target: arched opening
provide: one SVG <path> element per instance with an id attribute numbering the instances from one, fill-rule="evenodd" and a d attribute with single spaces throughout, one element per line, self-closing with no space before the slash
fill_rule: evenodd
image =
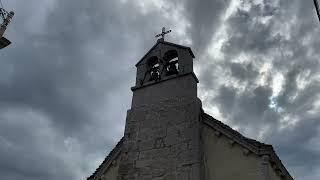
<path id="1" fill-rule="evenodd" d="M 178 74 L 179 72 L 179 63 L 178 54 L 176 50 L 170 50 L 165 53 L 163 58 L 166 63 L 165 69 L 166 71 L 166 76 L 175 75 L 173 74 Z"/>
<path id="2" fill-rule="evenodd" d="M 150 76 L 149 81 L 156 80 L 158 80 L 160 78 L 159 65 L 159 61 L 157 57 L 155 56 L 153 56 L 149 58 L 147 62 L 148 66 L 148 71 Z"/>

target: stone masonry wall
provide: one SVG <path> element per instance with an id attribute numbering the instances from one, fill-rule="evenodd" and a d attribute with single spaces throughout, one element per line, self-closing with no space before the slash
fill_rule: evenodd
<path id="1" fill-rule="evenodd" d="M 118 180 L 197 180 L 201 179 L 201 156 L 199 114 L 200 114 L 201 104 L 199 98 L 186 98 L 181 97 L 177 98 L 163 99 L 156 103 L 134 108 L 128 111 L 126 123 L 124 149 L 120 162 L 118 173 Z"/>

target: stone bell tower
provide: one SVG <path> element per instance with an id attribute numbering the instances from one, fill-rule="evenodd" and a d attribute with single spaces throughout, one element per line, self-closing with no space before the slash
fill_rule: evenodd
<path id="1" fill-rule="evenodd" d="M 197 96 L 197 86 L 198 80 L 193 71 L 193 61 L 194 55 L 190 48 L 180 45 L 164 41 L 163 37 L 156 42 L 156 43 L 136 65 L 137 70 L 135 86 L 131 88 L 133 92 L 132 105 L 127 114 L 122 155 L 119 166 L 118 175 L 118 180 L 198 180 L 202 179 L 202 163 L 200 139 L 200 125 L 201 103 Z"/>

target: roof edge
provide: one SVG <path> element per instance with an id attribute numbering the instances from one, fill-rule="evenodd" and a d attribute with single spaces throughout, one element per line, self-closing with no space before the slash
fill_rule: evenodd
<path id="1" fill-rule="evenodd" d="M 93 174 L 88 177 L 87 176 L 87 180 L 93 180 L 94 178 L 103 167 L 104 164 L 109 164 L 107 163 L 111 164 L 110 161 L 115 158 L 113 157 L 118 154 L 121 149 L 122 146 L 124 141 L 124 137 L 122 137 L 116 145 L 110 152 L 99 166 L 95 171 Z"/>

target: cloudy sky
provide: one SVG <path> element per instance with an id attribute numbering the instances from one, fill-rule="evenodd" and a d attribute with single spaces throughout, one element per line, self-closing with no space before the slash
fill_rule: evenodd
<path id="1" fill-rule="evenodd" d="M 289 171 L 296 179 L 311 180 L 320 179 L 320 72 L 320 25 L 317 19 L 312 0 L 143 0 L 19 0 L 2 0 L 5 7 L 9 10 L 13 9 L 16 14 L 5 35 L 13 44 L 9 47 L 0 51 L 0 178 L 11 180 L 56 180 L 66 179 L 73 180 L 84 179 L 91 174 L 117 142 L 123 134 L 126 112 L 130 107 L 132 93 L 129 88 L 134 85 L 135 71 L 135 64 L 157 40 L 153 37 L 165 26 L 173 30 L 167 38 L 168 41 L 190 46 L 196 55 L 195 70 L 200 81 L 198 96 L 202 99 L 205 111 L 236 129 L 248 137 L 255 138 L 263 142 L 272 144 Z"/>

